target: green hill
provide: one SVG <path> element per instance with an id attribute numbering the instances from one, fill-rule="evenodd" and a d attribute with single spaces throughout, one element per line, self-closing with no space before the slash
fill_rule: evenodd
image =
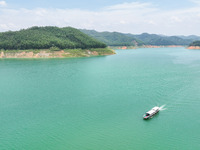
<path id="1" fill-rule="evenodd" d="M 200 46 L 200 41 L 195 41 L 193 42 L 188 46 Z"/>
<path id="2" fill-rule="evenodd" d="M 200 40 L 200 36 L 193 35 L 185 36 L 181 35 L 183 36 L 177 36 L 183 39 L 187 39 L 195 41 Z"/>
<path id="3" fill-rule="evenodd" d="M 62 49 L 75 49 L 79 48 L 83 49 L 94 48 L 105 48 L 106 46 L 105 44 L 94 39 L 83 33 L 77 29 L 70 27 L 61 28 L 55 27 L 33 27 L 31 28 L 25 29 L 18 31 L 12 32 L 12 31 L 0 33 L 0 49 L 9 50 L 16 50 L 37 49 L 49 49 L 53 47 L 53 48 Z"/>
<path id="4" fill-rule="evenodd" d="M 186 45 L 190 44 L 193 40 L 194 39 L 184 39 L 180 37 L 176 36 L 165 36 L 153 34 L 143 33 L 144 34 L 136 35 L 131 35 L 134 37 L 138 39 L 143 41 L 145 44 L 150 45 L 156 45 L 160 46 L 160 45 L 164 46 L 171 45 Z"/>
<path id="5" fill-rule="evenodd" d="M 127 34 L 116 32 L 98 32 L 94 30 L 79 30 L 94 38 L 110 46 L 134 46 L 149 45 L 162 46 L 177 45 L 181 45 L 185 46 L 198 39 L 200 39 L 200 37 L 192 35 L 190 36 L 165 36 L 161 35 L 144 33 L 142 34 L 137 35 L 131 34 Z"/>
<path id="6" fill-rule="evenodd" d="M 106 44 L 110 46 L 137 46 L 137 45 L 139 46 L 145 44 L 140 40 L 139 40 L 134 37 L 127 36 L 127 35 L 122 33 L 116 32 L 98 32 L 94 30 L 85 30 L 81 29 L 83 30 L 79 30 L 86 34 Z"/>

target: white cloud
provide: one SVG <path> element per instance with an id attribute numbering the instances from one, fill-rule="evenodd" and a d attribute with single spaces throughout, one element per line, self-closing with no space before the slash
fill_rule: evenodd
<path id="1" fill-rule="evenodd" d="M 6 6 L 7 5 L 6 1 L 0 1 L 0 6 Z"/>
<path id="2" fill-rule="evenodd" d="M 170 18 L 172 22 L 182 22 L 182 21 L 179 17 L 175 16 L 173 16 Z"/>
<path id="3" fill-rule="evenodd" d="M 128 2 L 120 4 L 119 4 L 111 6 L 106 7 L 105 9 L 108 10 L 126 10 L 124 11 L 129 10 L 133 10 L 133 9 L 135 10 L 138 9 L 136 10 L 141 9 L 145 9 L 150 8 L 152 10 L 156 9 L 152 7 L 154 6 L 150 3 L 144 3 L 136 2 L 126 3 Z"/>
<path id="4" fill-rule="evenodd" d="M 200 5 L 200 0 L 189 0 L 192 2 L 196 4 Z"/>
<path id="5" fill-rule="evenodd" d="M 200 29 L 199 31 L 200 21 L 200 5 L 190 8 L 171 11 L 165 11 L 161 10 L 156 6 L 150 3 L 145 3 L 133 2 L 131 3 L 125 3 L 111 6 L 104 8 L 98 11 L 91 11 L 76 9 L 48 9 L 44 8 L 30 9 L 16 9 L 0 8 L 0 31 L 17 30 L 33 26 L 60 26 L 58 27 L 71 26 L 77 28 L 94 29 L 100 31 L 116 31 L 136 34 L 146 32 L 152 33 L 172 35 L 185 34 L 185 35 L 194 34 L 200 35 Z"/>

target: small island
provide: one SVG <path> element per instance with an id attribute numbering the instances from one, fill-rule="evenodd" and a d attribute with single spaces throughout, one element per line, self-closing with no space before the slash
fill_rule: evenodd
<path id="1" fill-rule="evenodd" d="M 0 58 L 53 58 L 76 57 L 84 57 L 97 56 L 110 55 L 115 54 L 114 50 L 107 47 L 107 45 L 83 33 L 77 29 L 70 27 L 66 27 L 62 28 L 47 26 L 49 27 L 32 27 L 27 29 L 23 29 L 19 31 L 12 31 L 4 32 L 0 33 Z"/>
<path id="2" fill-rule="evenodd" d="M 195 41 L 191 43 L 188 47 L 188 49 L 200 49 L 200 41 Z"/>

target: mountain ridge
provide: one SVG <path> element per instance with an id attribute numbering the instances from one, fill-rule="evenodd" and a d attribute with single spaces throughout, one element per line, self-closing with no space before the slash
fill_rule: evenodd
<path id="1" fill-rule="evenodd" d="M 104 31 L 106 32 L 100 32 L 93 30 L 80 29 L 80 31 L 102 42 L 103 42 L 109 46 L 140 46 L 145 45 L 162 46 L 179 45 L 183 46 L 187 46 L 191 43 L 197 40 L 200 40 L 200 36 L 193 35 L 187 36 L 169 36 L 154 34 L 145 33 L 139 34 L 124 33 L 116 32 L 110 32 Z M 114 36 L 118 36 L 119 37 L 115 37 L 117 40 L 112 40 L 114 39 Z M 112 37 L 112 39 L 111 40 L 107 37 Z M 124 42 L 124 40 L 127 40 L 127 43 Z M 112 44 L 114 43 L 119 43 L 117 44 Z"/>
<path id="2" fill-rule="evenodd" d="M 27 29 L 23 29 L 19 31 L 15 31 L 1 32 L 0 35 L 0 49 L 9 50 L 16 50 L 37 49 L 49 49 L 53 47 L 57 48 L 58 49 L 75 49 L 79 48 L 83 49 L 92 48 L 105 48 L 106 46 L 105 44 L 85 34 L 77 29 L 70 27 L 66 27 L 62 28 L 50 26 L 43 27 L 39 27 L 35 26 Z"/>

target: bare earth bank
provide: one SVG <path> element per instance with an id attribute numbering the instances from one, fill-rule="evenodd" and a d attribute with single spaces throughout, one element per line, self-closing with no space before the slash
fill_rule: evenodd
<path id="1" fill-rule="evenodd" d="M 77 49 L 73 50 L 61 50 L 57 51 L 41 50 L 34 51 L 28 50 L 20 50 L 14 51 L 10 50 L 4 51 L 0 51 L 0 58 L 56 58 L 79 57 L 87 57 L 98 56 L 111 55 L 115 54 L 115 51 L 110 49 L 100 49 L 86 50 Z"/>
<path id="2" fill-rule="evenodd" d="M 200 49 L 200 46 L 189 46 L 188 49 Z"/>

